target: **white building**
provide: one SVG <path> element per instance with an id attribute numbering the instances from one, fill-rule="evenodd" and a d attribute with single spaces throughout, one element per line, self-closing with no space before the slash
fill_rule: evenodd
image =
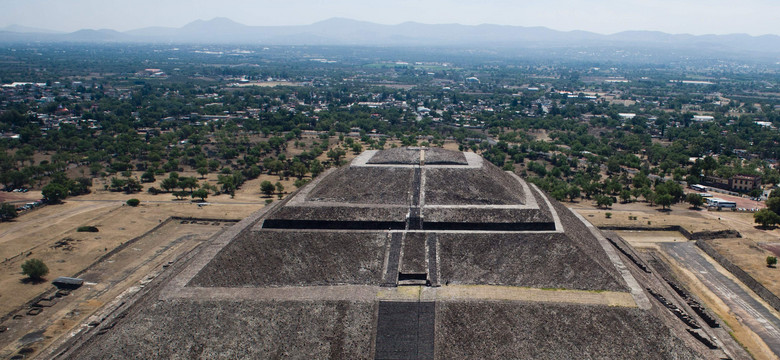
<path id="1" fill-rule="evenodd" d="M 713 116 L 705 115 L 694 115 L 693 117 L 693 121 L 698 122 L 709 122 L 714 121 L 714 117 Z"/>

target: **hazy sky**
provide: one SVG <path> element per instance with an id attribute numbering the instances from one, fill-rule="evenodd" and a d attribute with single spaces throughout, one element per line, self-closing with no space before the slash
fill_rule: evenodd
<path id="1" fill-rule="evenodd" d="M 396 24 L 407 21 L 427 23 L 493 24 L 531 26 L 544 26 L 558 30 L 585 30 L 605 34 L 628 30 L 656 30 L 671 33 L 712 34 L 745 33 L 753 35 L 780 34 L 780 0 L 517 0 L 232 0 L 195 0 L 191 1 L 171 0 L 0 0 L 0 28 L 13 24 L 65 31 L 72 31 L 84 28 L 107 28 L 122 31 L 150 26 L 166 26 L 179 27 L 197 19 L 225 17 L 247 25 L 303 25 L 334 17 L 342 17 L 385 24 Z"/>

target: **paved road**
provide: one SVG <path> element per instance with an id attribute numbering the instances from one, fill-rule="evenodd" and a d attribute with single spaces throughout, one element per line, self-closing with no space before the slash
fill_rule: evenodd
<path id="1" fill-rule="evenodd" d="M 708 262 L 698 250 L 693 242 L 661 244 L 663 249 L 678 262 L 688 267 L 699 279 L 705 285 L 725 303 L 744 325 L 748 327 L 760 337 L 776 355 L 780 356 L 780 319 L 774 316 L 771 311 L 756 300 L 735 282 L 716 270 L 715 266 Z"/>

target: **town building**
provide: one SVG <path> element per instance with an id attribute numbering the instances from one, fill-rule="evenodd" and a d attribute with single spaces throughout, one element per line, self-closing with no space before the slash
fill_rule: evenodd
<path id="1" fill-rule="evenodd" d="M 757 175 L 735 175 L 730 178 L 724 178 L 716 176 L 709 176 L 705 177 L 704 184 L 726 190 L 741 192 L 747 192 L 761 187 L 761 177 Z"/>

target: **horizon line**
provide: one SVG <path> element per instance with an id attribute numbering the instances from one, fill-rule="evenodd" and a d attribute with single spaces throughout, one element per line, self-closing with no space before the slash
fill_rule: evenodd
<path id="1" fill-rule="evenodd" d="M 74 30 L 59 30 L 40 27 L 36 25 L 28 25 L 15 23 L 6 25 L 0 28 L 0 31 L 16 32 L 7 28 L 15 27 L 27 28 L 38 31 L 31 31 L 17 32 L 23 34 L 37 34 L 60 35 L 70 34 L 85 30 L 98 31 L 112 31 L 123 33 L 152 28 L 157 28 L 180 29 L 197 22 L 210 22 L 223 19 L 242 26 L 251 27 L 267 27 L 271 28 L 288 27 L 303 27 L 310 26 L 329 21 L 338 20 L 343 20 L 392 27 L 407 24 L 416 24 L 430 26 L 460 26 L 469 27 L 492 26 L 515 28 L 541 28 L 564 33 L 581 32 L 594 34 L 604 36 L 609 36 L 631 32 L 646 32 L 659 33 L 676 36 L 715 36 L 746 35 L 751 37 L 780 36 L 780 33 L 767 33 L 756 35 L 745 32 L 715 33 L 704 33 L 700 34 L 686 33 L 674 33 L 661 30 L 639 29 L 632 29 L 609 33 L 605 33 L 588 30 L 577 29 L 573 30 L 561 30 L 542 25 L 514 25 L 491 23 L 469 24 L 455 23 L 451 22 L 447 23 L 427 23 L 416 21 L 405 21 L 397 23 L 389 24 L 343 17 L 332 17 L 320 20 L 307 24 L 265 25 L 248 25 L 223 16 L 217 16 L 210 19 L 205 19 L 199 18 L 188 22 L 183 25 L 177 27 L 168 25 L 156 25 L 134 28 L 126 30 L 120 30 L 109 28 L 81 28 Z"/>

